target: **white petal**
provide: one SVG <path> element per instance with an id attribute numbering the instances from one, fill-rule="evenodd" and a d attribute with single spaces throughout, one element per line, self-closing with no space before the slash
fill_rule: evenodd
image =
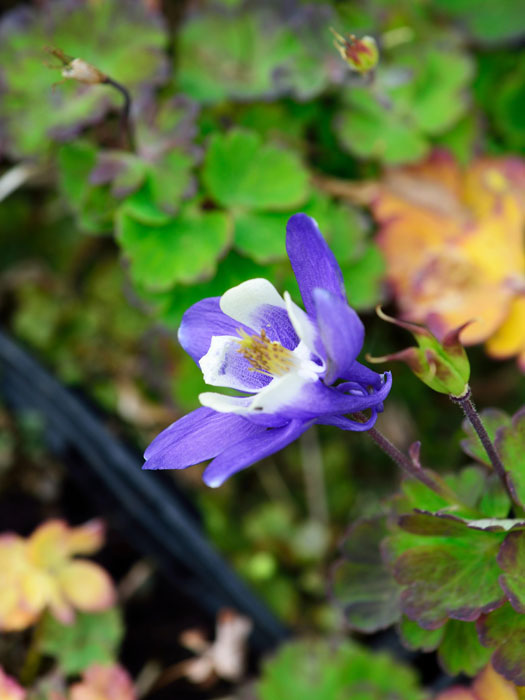
<path id="1" fill-rule="evenodd" d="M 319 357 L 319 353 L 316 349 L 316 341 L 318 337 L 318 332 L 316 327 L 305 312 L 292 300 L 289 293 L 285 291 L 284 296 L 287 312 L 295 331 L 300 339 L 312 354 Z"/>
<path id="2" fill-rule="evenodd" d="M 241 398 L 221 395 L 216 393 L 208 392 L 198 395 L 201 404 L 218 412 L 226 412 L 244 415 L 272 414 L 277 413 L 283 406 L 292 406 L 305 385 L 319 380 L 315 372 L 302 370 L 298 372 L 293 372 L 274 379 L 267 386 L 252 397 Z"/>
<path id="3" fill-rule="evenodd" d="M 235 397 L 213 392 L 204 392 L 199 395 L 199 400 L 202 406 L 206 407 L 221 413 L 226 413 L 245 414 L 249 413 L 249 406 L 254 397 Z"/>
<path id="4" fill-rule="evenodd" d="M 242 283 L 237 286 L 230 289 L 223 294 L 220 301 L 220 307 L 223 312 L 237 321 L 258 330 L 253 324 L 254 320 L 257 320 L 259 308 L 264 305 L 270 305 L 279 307 L 285 309 L 286 307 L 284 300 L 274 287 L 268 280 L 261 278 L 256 278 Z"/>
<path id="5" fill-rule="evenodd" d="M 236 336 L 213 336 L 208 352 L 199 361 L 205 383 L 214 386 L 221 386 L 253 393 L 265 387 L 271 380 L 265 375 L 252 369 L 249 361 L 238 352 L 240 345 L 240 338 Z"/>

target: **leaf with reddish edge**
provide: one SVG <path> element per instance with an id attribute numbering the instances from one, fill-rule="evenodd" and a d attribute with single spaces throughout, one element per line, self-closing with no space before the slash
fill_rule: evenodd
<path id="1" fill-rule="evenodd" d="M 525 616 L 518 614 L 509 603 L 487 615 L 481 616 L 477 622 L 478 635 L 482 644 L 487 647 L 495 650 L 492 656 L 492 664 L 495 670 L 508 680 L 519 685 L 525 685 L 525 665 L 524 660 L 525 638 Z"/>
<path id="2" fill-rule="evenodd" d="M 438 655 L 439 661 L 446 673 L 452 676 L 462 673 L 473 676 L 489 661 L 490 651 L 481 646 L 474 623 L 465 622 L 456 620 L 448 620 L 443 627 L 433 630 L 426 630 L 404 616 L 398 628 L 403 645 L 409 649 L 429 652 L 438 649 Z"/>
<path id="3" fill-rule="evenodd" d="M 351 526 L 341 546 L 342 558 L 333 565 L 331 581 L 331 590 L 337 604 L 343 608 L 349 626 L 356 630 L 369 633 L 384 629 L 398 620 L 400 615 L 400 606 L 399 599 L 401 588 L 384 564 L 380 550 L 381 543 L 387 533 L 386 518 L 380 516 L 375 518 L 359 520 Z"/>
<path id="4" fill-rule="evenodd" d="M 413 651 L 420 650 L 427 652 L 436 650 L 441 643 L 446 626 L 433 630 L 428 630 L 423 628 L 416 622 L 403 615 L 401 620 L 397 627 L 398 634 L 404 647 Z"/>
<path id="5" fill-rule="evenodd" d="M 438 658 L 441 665 L 447 674 L 453 676 L 464 673 L 472 677 L 481 670 L 488 662 L 490 658 L 490 652 L 480 644 L 475 624 L 456 620 L 449 620 L 445 626 L 442 642 L 439 647 Z"/>
<path id="6" fill-rule="evenodd" d="M 425 485 L 413 478 L 404 479 L 402 485 L 402 494 L 396 497 L 393 502 L 395 512 L 401 514 L 410 512 L 414 509 L 423 510 L 430 513 L 453 511 L 454 515 L 466 518 L 472 517 L 474 511 L 486 518 L 506 518 L 510 509 L 510 500 L 501 483 L 496 475 L 479 466 L 473 465 L 464 468 L 459 472 L 441 476 L 429 470 L 424 471 L 450 488 L 464 506 L 459 508 L 457 504 L 452 504 L 443 497 L 428 489 Z"/>
<path id="7" fill-rule="evenodd" d="M 525 613 L 525 534 L 521 531 L 513 531 L 508 534 L 500 548 L 497 559 L 499 566 L 504 572 L 500 577 L 500 584 L 510 603 L 515 610 L 520 613 Z"/>
<path id="8" fill-rule="evenodd" d="M 477 434 L 469 421 L 465 418 L 462 427 L 467 436 L 460 444 L 463 450 L 467 455 L 490 468 L 492 468 L 490 460 Z M 494 441 L 497 431 L 503 427 L 510 426 L 511 422 L 510 416 L 502 410 L 490 408 L 480 412 L 480 417 L 485 428 L 491 440 Z"/>
<path id="9" fill-rule="evenodd" d="M 415 541 L 414 546 L 409 545 L 393 563 L 393 571 L 396 579 L 405 589 L 400 597 L 403 613 L 426 629 L 436 629 L 442 626 L 448 618 L 466 621 L 476 620 L 482 613 L 488 613 L 503 604 L 504 598 L 497 579 L 501 573 L 495 557 L 506 533 L 488 531 L 469 528 L 467 522 L 448 515 L 417 513 L 413 515 L 402 516 L 399 520 L 399 525 L 413 535 L 419 535 L 420 539 Z"/>
<path id="10" fill-rule="evenodd" d="M 525 506 L 525 408 L 523 408 L 513 416 L 511 424 L 500 428 L 497 432 L 495 440 L 495 446 L 500 456 L 507 473 L 507 483 L 515 499 L 523 506 Z"/>

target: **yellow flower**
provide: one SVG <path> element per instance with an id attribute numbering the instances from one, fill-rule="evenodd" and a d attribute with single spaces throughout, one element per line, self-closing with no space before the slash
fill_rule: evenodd
<path id="1" fill-rule="evenodd" d="M 102 546 L 105 531 L 100 521 L 92 521 L 80 527 L 71 528 L 63 521 L 53 520 L 41 525 L 27 540 L 11 533 L 0 537 L 0 631 L 21 630 L 36 622 L 45 608 L 49 607 L 53 615 L 66 625 L 74 620 L 74 610 L 97 611 L 110 607 L 115 601 L 115 591 L 111 579 L 103 569 L 92 562 L 73 558 L 78 554 L 92 554 Z"/>
<path id="2" fill-rule="evenodd" d="M 489 354 L 501 358 L 517 355 L 525 368 L 525 249 L 523 235 L 525 220 L 525 162 L 516 158 L 484 158 L 476 160 L 465 171 L 446 153 L 436 152 L 420 165 L 393 170 L 386 175 L 372 206 L 373 213 L 380 226 L 378 240 L 387 261 L 387 275 L 404 317 L 430 326 L 439 338 L 468 321 L 473 321 L 462 334 L 462 340 L 466 345 L 486 341 Z"/>

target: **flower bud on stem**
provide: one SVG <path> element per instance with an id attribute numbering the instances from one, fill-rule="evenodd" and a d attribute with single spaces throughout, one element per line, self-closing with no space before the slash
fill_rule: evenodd
<path id="1" fill-rule="evenodd" d="M 130 115 L 131 109 L 131 96 L 127 88 L 101 71 L 95 66 L 80 58 L 76 58 L 66 55 L 61 49 L 50 47 L 45 47 L 45 50 L 60 61 L 62 65 L 57 67 L 61 70 L 62 77 L 66 80 L 74 80 L 80 83 L 91 85 L 104 84 L 109 85 L 120 92 L 124 99 L 121 115 L 121 126 L 122 132 L 126 135 L 127 145 L 130 150 L 134 152 L 134 137 Z"/>

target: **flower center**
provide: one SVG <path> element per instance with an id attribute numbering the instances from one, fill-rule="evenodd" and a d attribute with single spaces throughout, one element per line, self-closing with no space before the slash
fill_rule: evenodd
<path id="1" fill-rule="evenodd" d="M 259 372 L 273 377 L 285 375 L 296 365 L 296 359 L 291 351 L 287 349 L 277 342 L 269 339 L 264 329 L 262 329 L 260 335 L 255 334 L 251 336 L 241 329 L 237 331 L 241 338 L 238 351 L 251 365 L 250 370 Z"/>

